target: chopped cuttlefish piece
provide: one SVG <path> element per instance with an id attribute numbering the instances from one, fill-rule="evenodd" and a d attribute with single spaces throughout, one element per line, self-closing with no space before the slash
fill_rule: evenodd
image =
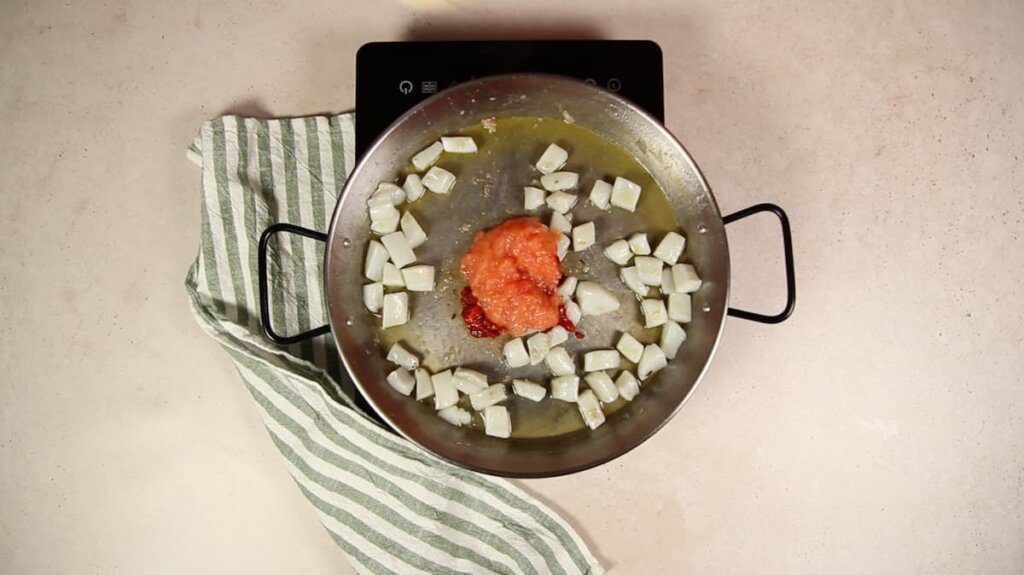
<path id="1" fill-rule="evenodd" d="M 621 397 L 627 401 L 631 401 L 639 394 L 640 388 L 639 383 L 635 376 L 628 370 L 623 370 L 615 380 L 615 384 Z"/>
<path id="2" fill-rule="evenodd" d="M 411 212 L 406 211 L 402 215 L 400 222 L 400 226 L 402 233 L 404 233 L 411 248 L 415 249 L 424 243 L 428 238 L 425 232 L 414 217 Z"/>
<path id="3" fill-rule="evenodd" d="M 667 366 L 667 359 L 662 350 L 657 344 L 648 344 L 645 348 L 637 369 L 637 377 L 641 380 L 645 380 L 658 371 Z"/>
<path id="4" fill-rule="evenodd" d="M 398 231 L 381 237 L 381 242 L 387 250 L 391 261 L 396 267 L 401 268 L 416 261 L 416 257 L 414 252 L 403 232 Z"/>
<path id="5" fill-rule="evenodd" d="M 606 257 L 613 262 L 621 266 L 624 266 L 629 263 L 633 256 L 628 243 L 624 239 L 619 239 L 606 247 L 603 252 Z"/>
<path id="6" fill-rule="evenodd" d="M 664 261 L 667 265 L 671 266 L 676 264 L 685 247 L 685 238 L 676 232 L 672 231 L 666 234 L 659 243 L 653 253 L 654 257 Z"/>
<path id="7" fill-rule="evenodd" d="M 419 358 L 414 354 L 408 350 L 399 343 L 395 343 L 391 347 L 386 357 L 388 361 L 400 366 L 410 371 L 416 370 L 419 366 Z"/>
<path id="8" fill-rule="evenodd" d="M 691 293 L 697 291 L 700 287 L 702 283 L 693 266 L 689 264 L 677 264 L 672 267 L 676 293 Z"/>
<path id="9" fill-rule="evenodd" d="M 472 420 L 472 415 L 469 411 L 455 405 L 451 405 L 437 411 L 437 415 L 450 424 L 454 426 L 459 427 L 470 424 Z"/>
<path id="10" fill-rule="evenodd" d="M 379 312 L 383 304 L 384 288 L 382 281 L 363 285 L 363 296 L 364 304 L 369 311 L 375 313 Z"/>
<path id="11" fill-rule="evenodd" d="M 387 375 L 386 380 L 394 389 L 403 395 L 409 395 L 415 387 L 415 379 L 412 373 L 404 368 L 400 367 Z"/>
<path id="12" fill-rule="evenodd" d="M 416 382 L 416 400 L 419 401 L 433 396 L 434 392 L 431 375 L 425 368 L 419 368 L 414 371 L 414 375 Z"/>
<path id="13" fill-rule="evenodd" d="M 531 186 L 526 186 L 524 189 L 524 210 L 533 210 L 539 208 L 545 204 L 545 199 L 546 193 L 543 189 Z"/>
<path id="14" fill-rule="evenodd" d="M 690 294 L 686 293 L 671 293 L 668 297 L 668 302 L 667 307 L 669 320 L 682 323 L 689 323 L 692 319 L 692 300 Z"/>
<path id="15" fill-rule="evenodd" d="M 571 241 L 567 235 L 559 233 L 559 237 L 556 245 L 557 253 L 559 260 L 564 259 L 568 252 L 569 248 L 571 244 Z"/>
<path id="16" fill-rule="evenodd" d="M 618 342 L 615 348 L 625 357 L 635 363 L 639 362 L 645 347 L 631 335 L 627 333 L 623 333 Z"/>
<path id="17" fill-rule="evenodd" d="M 454 174 L 437 166 L 430 168 L 422 178 L 423 187 L 437 194 L 446 194 L 450 192 L 456 180 Z"/>
<path id="18" fill-rule="evenodd" d="M 477 146 L 472 137 L 464 136 L 447 136 L 440 138 L 444 152 L 465 154 L 468 153 L 474 153 L 478 151 Z"/>
<path id="19" fill-rule="evenodd" d="M 440 410 L 455 405 L 459 398 L 458 391 L 455 386 L 455 379 L 450 369 L 445 371 L 432 375 L 431 380 L 434 391 L 434 398 L 435 410 Z"/>
<path id="20" fill-rule="evenodd" d="M 596 282 L 588 281 L 583 281 L 578 284 L 575 291 L 576 299 L 579 303 L 579 308 L 582 315 L 595 316 L 613 312 L 619 309 L 620 303 L 614 294 Z"/>
<path id="21" fill-rule="evenodd" d="M 535 333 L 526 340 L 530 365 L 536 365 L 544 361 L 550 349 L 550 341 L 547 333 Z"/>
<path id="22" fill-rule="evenodd" d="M 675 358 L 680 347 L 686 339 L 686 334 L 682 327 L 677 323 L 673 321 L 668 321 L 662 328 L 659 345 L 667 359 L 671 360 Z"/>
<path id="23" fill-rule="evenodd" d="M 628 239 L 628 243 L 632 252 L 636 255 L 651 255 L 651 250 L 646 233 L 635 233 Z"/>
<path id="24" fill-rule="evenodd" d="M 572 232 L 573 228 L 571 220 L 571 213 L 563 215 L 563 214 L 553 210 L 550 222 L 549 227 L 554 230 L 561 232 L 565 234 L 569 234 Z"/>
<path id="25" fill-rule="evenodd" d="M 565 165 L 568 158 L 568 152 L 562 148 L 555 144 L 550 144 L 538 160 L 536 164 L 537 169 L 543 174 L 547 175 L 553 173 Z"/>
<path id="26" fill-rule="evenodd" d="M 671 268 L 666 266 L 662 271 L 661 291 L 662 295 L 668 295 L 675 292 L 675 286 Z"/>
<path id="27" fill-rule="evenodd" d="M 602 180 L 597 180 L 590 191 L 589 198 L 590 203 L 601 210 L 608 210 L 610 206 L 610 199 L 612 191 L 612 185 Z"/>
<path id="28" fill-rule="evenodd" d="M 582 319 L 582 312 L 578 304 L 572 301 L 566 301 L 564 304 L 566 318 L 575 325 Z"/>
<path id="29" fill-rule="evenodd" d="M 423 172 L 437 161 L 444 149 L 441 141 L 436 141 L 412 157 L 412 163 L 418 171 Z"/>
<path id="30" fill-rule="evenodd" d="M 610 403 L 615 401 L 618 397 L 619 393 L 613 381 L 609 375 L 601 370 L 597 372 L 588 373 L 584 378 L 588 386 L 603 403 Z"/>
<path id="31" fill-rule="evenodd" d="M 488 383 L 485 374 L 467 368 L 459 367 L 454 372 L 453 376 L 454 378 L 453 382 L 457 390 L 468 395 L 481 391 L 487 388 Z"/>
<path id="32" fill-rule="evenodd" d="M 644 324 L 646 328 L 658 327 L 665 324 L 668 320 L 667 310 L 662 299 L 644 299 L 641 303 L 641 309 L 644 319 Z"/>
<path id="33" fill-rule="evenodd" d="M 549 208 L 560 213 L 564 214 L 570 211 L 575 205 L 578 199 L 577 195 L 561 191 L 560 191 L 549 194 L 545 200 L 545 202 Z"/>
<path id="34" fill-rule="evenodd" d="M 634 262 L 640 279 L 646 286 L 660 286 L 662 279 L 662 274 L 663 262 L 657 258 L 650 256 L 636 256 Z"/>
<path id="35" fill-rule="evenodd" d="M 564 375 L 552 379 L 550 383 L 551 393 L 552 398 L 571 403 L 577 401 L 579 385 L 579 377 L 575 375 Z"/>
<path id="36" fill-rule="evenodd" d="M 586 425 L 592 430 L 596 429 L 604 423 L 606 419 L 597 397 L 592 390 L 587 390 L 579 395 L 577 402 L 580 413 Z"/>
<path id="37" fill-rule="evenodd" d="M 620 268 L 620 278 L 623 283 L 639 296 L 644 297 L 648 294 L 648 288 L 641 280 L 638 272 L 635 266 Z"/>
<path id="38" fill-rule="evenodd" d="M 547 392 L 546 388 L 532 381 L 524 379 L 513 379 L 512 384 L 513 390 L 516 395 L 535 402 L 539 402 L 546 396 Z"/>
<path id="39" fill-rule="evenodd" d="M 508 438 L 511 434 L 511 424 L 508 412 L 506 406 L 493 405 L 484 409 L 483 416 L 486 435 L 501 438 Z"/>
<path id="40" fill-rule="evenodd" d="M 506 365 L 510 368 L 516 368 L 523 367 L 530 364 L 530 357 L 522 338 L 517 337 L 510 340 L 503 345 L 503 354 Z"/>
<path id="41" fill-rule="evenodd" d="M 368 244 L 367 252 L 364 269 L 364 275 L 369 279 L 376 282 L 382 281 L 383 277 L 384 264 L 388 261 L 389 256 L 387 250 L 383 244 L 375 240 L 370 240 Z"/>
<path id="42" fill-rule="evenodd" d="M 572 358 L 566 350 L 562 347 L 556 347 L 548 352 L 546 359 L 546 363 L 553 374 L 557 376 L 572 375 L 575 373 L 575 366 Z"/>
<path id="43" fill-rule="evenodd" d="M 400 219 L 400 213 L 393 205 L 387 204 L 383 204 L 379 206 L 370 207 L 371 231 L 376 233 L 382 235 L 394 232 L 398 228 Z"/>
<path id="44" fill-rule="evenodd" d="M 420 292 L 429 292 L 434 290 L 435 270 L 433 266 L 427 265 L 417 265 L 406 267 L 401 270 L 406 287 L 409 291 Z"/>
<path id="45" fill-rule="evenodd" d="M 563 300 L 571 298 L 577 289 L 578 279 L 573 276 L 566 276 L 556 291 L 557 294 L 562 297 Z"/>
<path id="46" fill-rule="evenodd" d="M 469 396 L 472 408 L 476 411 L 480 411 L 492 405 L 505 401 L 507 395 L 505 385 L 501 384 L 493 384 L 484 389 Z"/>
<path id="47" fill-rule="evenodd" d="M 596 230 L 594 222 L 588 222 L 572 228 L 573 251 L 578 252 L 586 250 L 596 243 Z"/>
<path id="48" fill-rule="evenodd" d="M 406 177 L 402 187 L 405 192 L 407 202 L 415 202 L 424 195 L 425 191 L 422 181 L 419 175 L 415 174 L 411 174 Z"/>
<path id="49" fill-rule="evenodd" d="M 385 329 L 407 323 L 409 319 L 409 305 L 407 292 L 384 294 L 382 310 L 382 327 Z"/>
<path id="50" fill-rule="evenodd" d="M 539 179 L 543 188 L 551 192 L 562 191 L 577 188 L 579 177 L 578 173 L 561 171 L 544 175 Z"/>
<path id="51" fill-rule="evenodd" d="M 406 193 L 404 189 L 393 183 L 387 182 L 382 182 L 368 199 L 367 204 L 370 209 L 388 204 L 395 206 L 399 205 L 406 200 Z"/>
<path id="52" fill-rule="evenodd" d="M 556 326 L 547 331 L 549 338 L 549 342 L 551 346 L 557 346 L 565 343 L 568 339 L 568 332 L 563 326 Z"/>
<path id="53" fill-rule="evenodd" d="M 641 195 L 641 187 L 637 184 L 625 178 L 617 177 L 613 185 L 610 201 L 612 205 L 626 210 L 631 212 L 635 211 L 636 207 Z"/>
<path id="54" fill-rule="evenodd" d="M 614 350 L 595 350 L 584 353 L 584 372 L 593 372 L 617 369 L 620 365 L 621 357 L 618 351 Z"/>
<path id="55" fill-rule="evenodd" d="M 384 268 L 382 280 L 383 284 L 387 287 L 405 287 L 402 271 L 397 268 L 394 264 L 389 261 L 384 264 Z"/>
<path id="56" fill-rule="evenodd" d="M 377 185 L 377 189 L 367 198 L 367 208 L 370 213 L 370 218 L 375 219 L 380 216 L 380 208 L 394 207 L 406 200 L 406 190 L 388 182 L 384 182 Z M 399 191 L 392 191 L 395 189 Z"/>

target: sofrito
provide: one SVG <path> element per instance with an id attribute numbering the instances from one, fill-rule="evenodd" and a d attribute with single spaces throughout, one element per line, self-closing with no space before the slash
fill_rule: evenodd
<path id="1" fill-rule="evenodd" d="M 562 274 L 557 252 L 558 234 L 532 217 L 522 217 L 508 220 L 492 228 L 477 234 L 470 248 L 461 260 L 461 270 L 469 285 L 462 295 L 463 317 L 475 337 L 493 337 L 505 331 L 516 337 L 534 330 L 546 330 L 559 324 L 562 301 L 556 293 Z"/>

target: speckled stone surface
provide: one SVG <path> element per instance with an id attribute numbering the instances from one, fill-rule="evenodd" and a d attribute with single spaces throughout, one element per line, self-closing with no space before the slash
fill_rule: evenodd
<path id="1" fill-rule="evenodd" d="M 655 39 L 665 53 L 667 124 L 698 160 L 725 213 L 766 200 L 787 208 L 794 227 L 799 296 L 795 317 L 776 327 L 730 320 L 712 370 L 683 411 L 647 444 L 606 466 L 565 478 L 520 482 L 576 524 L 613 573 L 1021 573 L 1024 569 L 1024 304 L 1020 275 L 1024 265 L 1024 3 L 937 1 L 912 7 L 885 2 L 650 2 L 639 8 L 602 0 L 569 4 L 422 1 L 339 3 L 305 3 L 5 2 L 0 9 L 0 210 L 5 226 L 0 255 L 0 568 L 4 573 L 347 573 L 349 568 L 288 476 L 224 353 L 201 333 L 188 313 L 182 281 L 199 239 L 198 172 L 183 155 L 202 119 L 219 114 L 292 115 L 342 111 L 353 107 L 354 51 L 365 41 L 408 38 L 594 37 Z M 768 311 L 782 305 L 782 273 L 777 225 L 767 217 L 730 226 L 735 305 Z"/>

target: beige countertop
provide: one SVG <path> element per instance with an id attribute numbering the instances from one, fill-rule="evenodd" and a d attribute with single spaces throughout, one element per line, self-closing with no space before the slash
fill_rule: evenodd
<path id="1" fill-rule="evenodd" d="M 667 125 L 699 161 L 725 213 L 767 200 L 787 208 L 794 228 L 799 297 L 796 315 L 781 326 L 763 326 L 730 318 L 711 371 L 684 410 L 651 440 L 610 465 L 564 478 L 518 482 L 566 514 L 613 573 L 1024 573 L 1024 259 L 1024 3 L 991 1 L 963 2 L 650 2 L 634 8 L 619 2 L 363 2 L 43 2 L 0 5 L 0 211 L 4 226 L 0 260 L 0 573 L 347 573 L 350 569 L 291 480 L 225 354 L 195 326 L 186 304 L 182 279 L 196 252 L 199 231 L 198 172 L 183 155 L 203 119 L 226 112 L 293 115 L 349 110 L 354 104 L 354 52 L 365 41 L 419 37 L 590 37 L 654 39 L 665 51 Z M 783 292 L 777 224 L 766 218 L 730 227 L 735 304 L 759 310 L 779 307 Z"/>

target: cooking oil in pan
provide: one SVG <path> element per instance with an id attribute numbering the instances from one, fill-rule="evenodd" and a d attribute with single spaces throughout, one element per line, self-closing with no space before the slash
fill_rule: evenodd
<path id="1" fill-rule="evenodd" d="M 635 296 L 618 280 L 618 267 L 602 255 L 603 246 L 637 232 L 647 232 L 652 240 L 678 227 L 674 212 L 663 191 L 641 163 L 612 141 L 583 127 L 557 119 L 512 117 L 498 119 L 492 131 L 479 124 L 468 126 L 458 134 L 472 136 L 480 149 L 474 154 L 443 154 L 437 165 L 454 173 L 458 180 L 449 195 L 428 193 L 409 208 L 428 234 L 429 240 L 416 250 L 419 262 L 436 266 L 436 291 L 429 293 L 410 293 L 412 309 L 410 323 L 378 333 L 384 351 L 398 341 L 422 357 L 424 367 L 434 373 L 463 365 L 487 373 L 490 382 L 510 383 L 512 378 L 525 378 L 544 385 L 552 378 L 544 365 L 510 371 L 502 361 L 502 346 L 508 338 L 478 339 L 470 336 L 460 317 L 459 293 L 465 285 L 458 264 L 476 233 L 512 217 L 531 215 L 548 224 L 552 210 L 545 207 L 527 213 L 523 208 L 523 186 L 538 185 L 540 174 L 533 166 L 548 145 L 554 142 L 569 152 L 569 160 L 563 170 L 580 174 L 579 201 L 572 211 L 573 225 L 593 221 L 597 230 L 598 244 L 582 253 L 570 253 L 563 262 L 564 274 L 595 281 L 619 295 L 620 311 L 580 321 L 584 340 L 571 339 L 564 345 L 581 365 L 583 352 L 595 349 L 613 349 L 623 330 L 646 342 L 657 341 L 657 330 L 643 329 Z M 547 398 L 537 403 L 512 395 L 510 384 L 508 405 L 514 438 L 549 437 L 573 432 L 585 427 L 575 404 Z M 643 192 L 634 214 L 614 207 L 608 213 L 591 206 L 586 198 L 597 178 L 612 183 L 618 175 L 640 184 Z M 609 416 L 627 403 L 620 399 L 604 408 Z M 635 371 L 635 366 L 624 359 L 622 368 Z M 425 401 L 424 410 L 432 410 L 432 400 Z M 479 417 L 474 415 L 474 426 L 483 427 Z M 472 411 L 464 397 L 459 405 Z"/>

